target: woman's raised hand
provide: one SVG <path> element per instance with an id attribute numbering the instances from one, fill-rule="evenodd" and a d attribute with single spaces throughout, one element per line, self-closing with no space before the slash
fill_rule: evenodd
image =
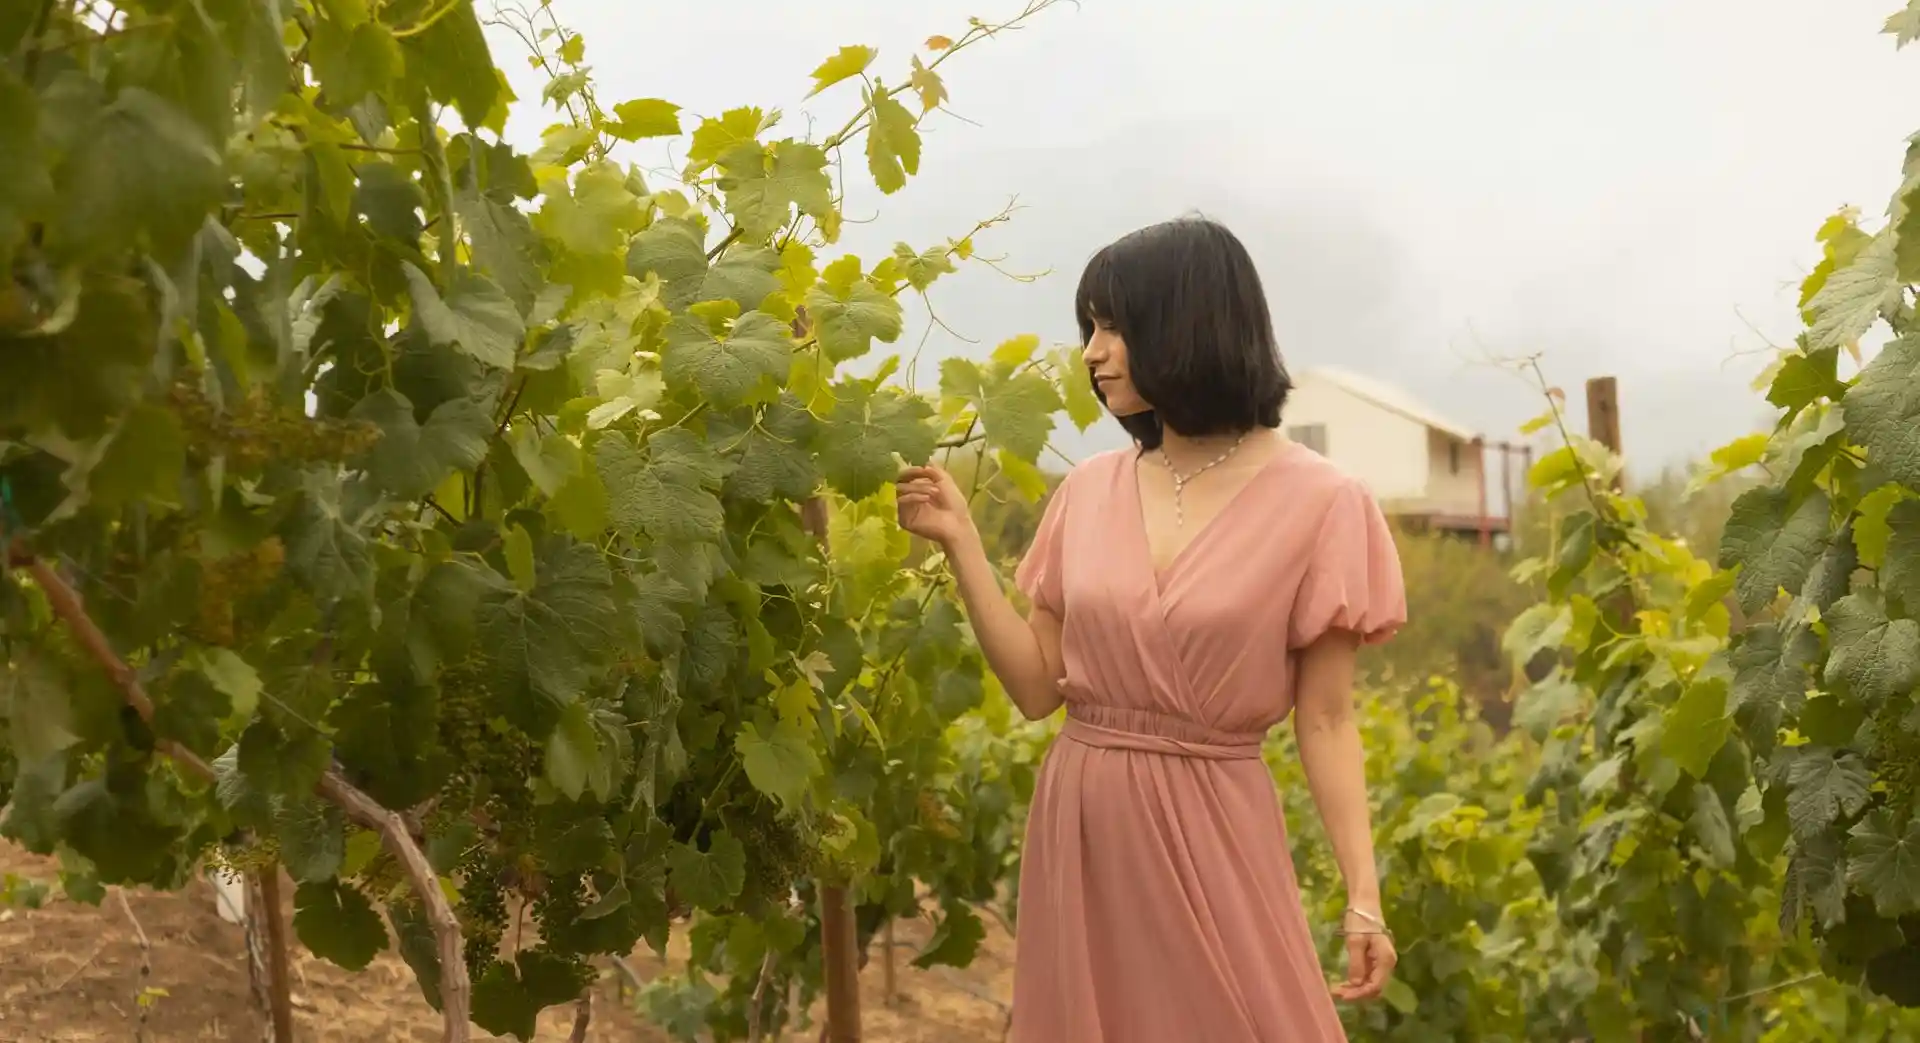
<path id="1" fill-rule="evenodd" d="M 948 551 L 975 530 L 967 500 L 949 473 L 937 467 L 927 466 L 904 470 L 897 482 L 899 522 L 902 528 L 913 534 L 936 543 Z"/>

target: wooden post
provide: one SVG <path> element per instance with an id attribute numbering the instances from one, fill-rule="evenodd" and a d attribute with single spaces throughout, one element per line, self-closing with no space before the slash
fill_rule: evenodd
<path id="1" fill-rule="evenodd" d="M 1511 443 L 1503 441 L 1500 445 L 1502 464 L 1503 509 L 1508 538 L 1509 549 L 1515 546 L 1517 531 L 1513 508 L 1514 499 L 1513 494 L 1512 459 L 1514 448 Z"/>
<path id="2" fill-rule="evenodd" d="M 817 879 L 822 927 L 822 959 L 827 1005 L 826 1023 L 822 1035 L 830 1043 L 859 1043 L 862 1037 L 860 1004 L 859 951 L 856 911 L 847 886 Z M 828 542 L 828 513 L 825 500 L 815 495 L 799 505 L 802 524 L 826 553 L 830 553 Z M 801 308 L 791 326 L 795 339 L 804 339 L 811 325 L 805 310 Z"/>
<path id="3" fill-rule="evenodd" d="M 1484 437 L 1476 437 L 1473 443 L 1476 455 L 1475 464 L 1477 476 L 1478 498 L 1477 516 L 1478 540 L 1479 545 L 1483 550 L 1489 546 L 1491 538 L 1489 511 L 1487 452 L 1487 444 Z"/>
<path id="4" fill-rule="evenodd" d="M 269 1002 L 273 1043 L 294 1043 L 290 986 L 290 972 L 288 942 L 281 898 L 280 867 L 275 863 L 258 872 L 259 908 L 250 911 L 253 916 L 264 917 L 267 952 Z"/>
<path id="5" fill-rule="evenodd" d="M 1615 455 L 1623 455 L 1617 381 L 1612 377 L 1598 377 L 1588 381 L 1586 387 L 1589 437 L 1603 445 Z M 1624 468 L 1615 476 L 1614 485 L 1617 490 L 1623 487 Z"/>

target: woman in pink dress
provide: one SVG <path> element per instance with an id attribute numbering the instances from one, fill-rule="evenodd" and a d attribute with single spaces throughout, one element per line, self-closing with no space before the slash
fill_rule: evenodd
<path id="1" fill-rule="evenodd" d="M 1033 798 L 1021 871 L 1012 1037 L 1018 1043 L 1330 1043 L 1345 1039 L 1333 1002 L 1378 997 L 1397 958 L 1382 916 L 1352 686 L 1357 646 L 1385 638 L 1406 619 L 1397 551 L 1379 508 L 1362 485 L 1277 430 L 1289 387 L 1261 286 L 1245 247 L 1219 224 L 1189 218 L 1142 229 L 1104 248 L 1085 269 L 1075 304 L 1096 391 L 1136 444 L 1078 464 L 1054 493 L 1015 582 L 1031 606 L 1024 617 L 1003 590 L 953 479 L 936 468 L 909 469 L 898 486 L 902 526 L 945 549 L 985 656 L 1023 715 L 1034 720 L 1067 708 Z M 1291 713 L 1310 789 L 1346 883 L 1347 974 L 1331 988 L 1321 968 L 1292 867 L 1280 803 L 1260 752 L 1264 734 Z"/>

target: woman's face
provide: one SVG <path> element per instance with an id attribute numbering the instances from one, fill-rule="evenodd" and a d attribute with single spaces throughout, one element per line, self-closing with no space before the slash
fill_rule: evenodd
<path id="1" fill-rule="evenodd" d="M 1084 350 L 1084 359 L 1089 368 L 1094 386 L 1110 412 L 1118 418 L 1149 411 L 1152 407 L 1139 395 L 1130 378 L 1126 344 L 1116 329 L 1107 320 L 1095 320 L 1093 332 Z"/>

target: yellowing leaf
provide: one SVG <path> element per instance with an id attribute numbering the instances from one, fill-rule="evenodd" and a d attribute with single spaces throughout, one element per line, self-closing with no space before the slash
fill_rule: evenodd
<path id="1" fill-rule="evenodd" d="M 954 45 L 954 41 L 948 37 L 941 35 L 933 35 L 924 42 L 927 49 L 935 51 L 943 51 L 949 49 Z"/>
<path id="2" fill-rule="evenodd" d="M 947 93 L 941 78 L 935 71 L 926 67 L 916 55 L 912 61 L 912 69 L 909 80 L 910 85 L 920 97 L 924 111 L 929 112 L 938 107 L 947 99 Z"/>
<path id="3" fill-rule="evenodd" d="M 727 111 L 717 118 L 706 118 L 693 133 L 687 156 L 689 166 L 697 172 L 713 165 L 723 156 L 742 145 L 756 142 L 765 118 L 761 109 L 750 107 L 743 107 Z"/>
<path id="4" fill-rule="evenodd" d="M 811 75 L 816 84 L 807 96 L 813 96 L 832 86 L 849 78 L 863 74 L 877 56 L 877 50 L 863 45 L 845 46 L 814 70 Z"/>
<path id="5" fill-rule="evenodd" d="M 584 37 L 578 33 L 574 33 L 566 38 L 558 52 L 561 60 L 570 64 L 578 64 L 584 59 Z"/>
<path id="6" fill-rule="evenodd" d="M 889 92 L 882 88 L 873 92 L 870 99 L 873 111 L 872 124 L 868 131 L 867 148 L 869 170 L 876 184 L 884 194 L 891 194 L 904 186 L 909 176 L 917 175 L 921 150 L 921 142 L 914 116 Z"/>
<path id="7" fill-rule="evenodd" d="M 679 117 L 680 106 L 661 99 L 634 99 L 617 104 L 613 109 L 617 121 L 606 125 L 607 132 L 622 140 L 633 141 L 655 137 L 676 136 L 682 133 Z"/>

